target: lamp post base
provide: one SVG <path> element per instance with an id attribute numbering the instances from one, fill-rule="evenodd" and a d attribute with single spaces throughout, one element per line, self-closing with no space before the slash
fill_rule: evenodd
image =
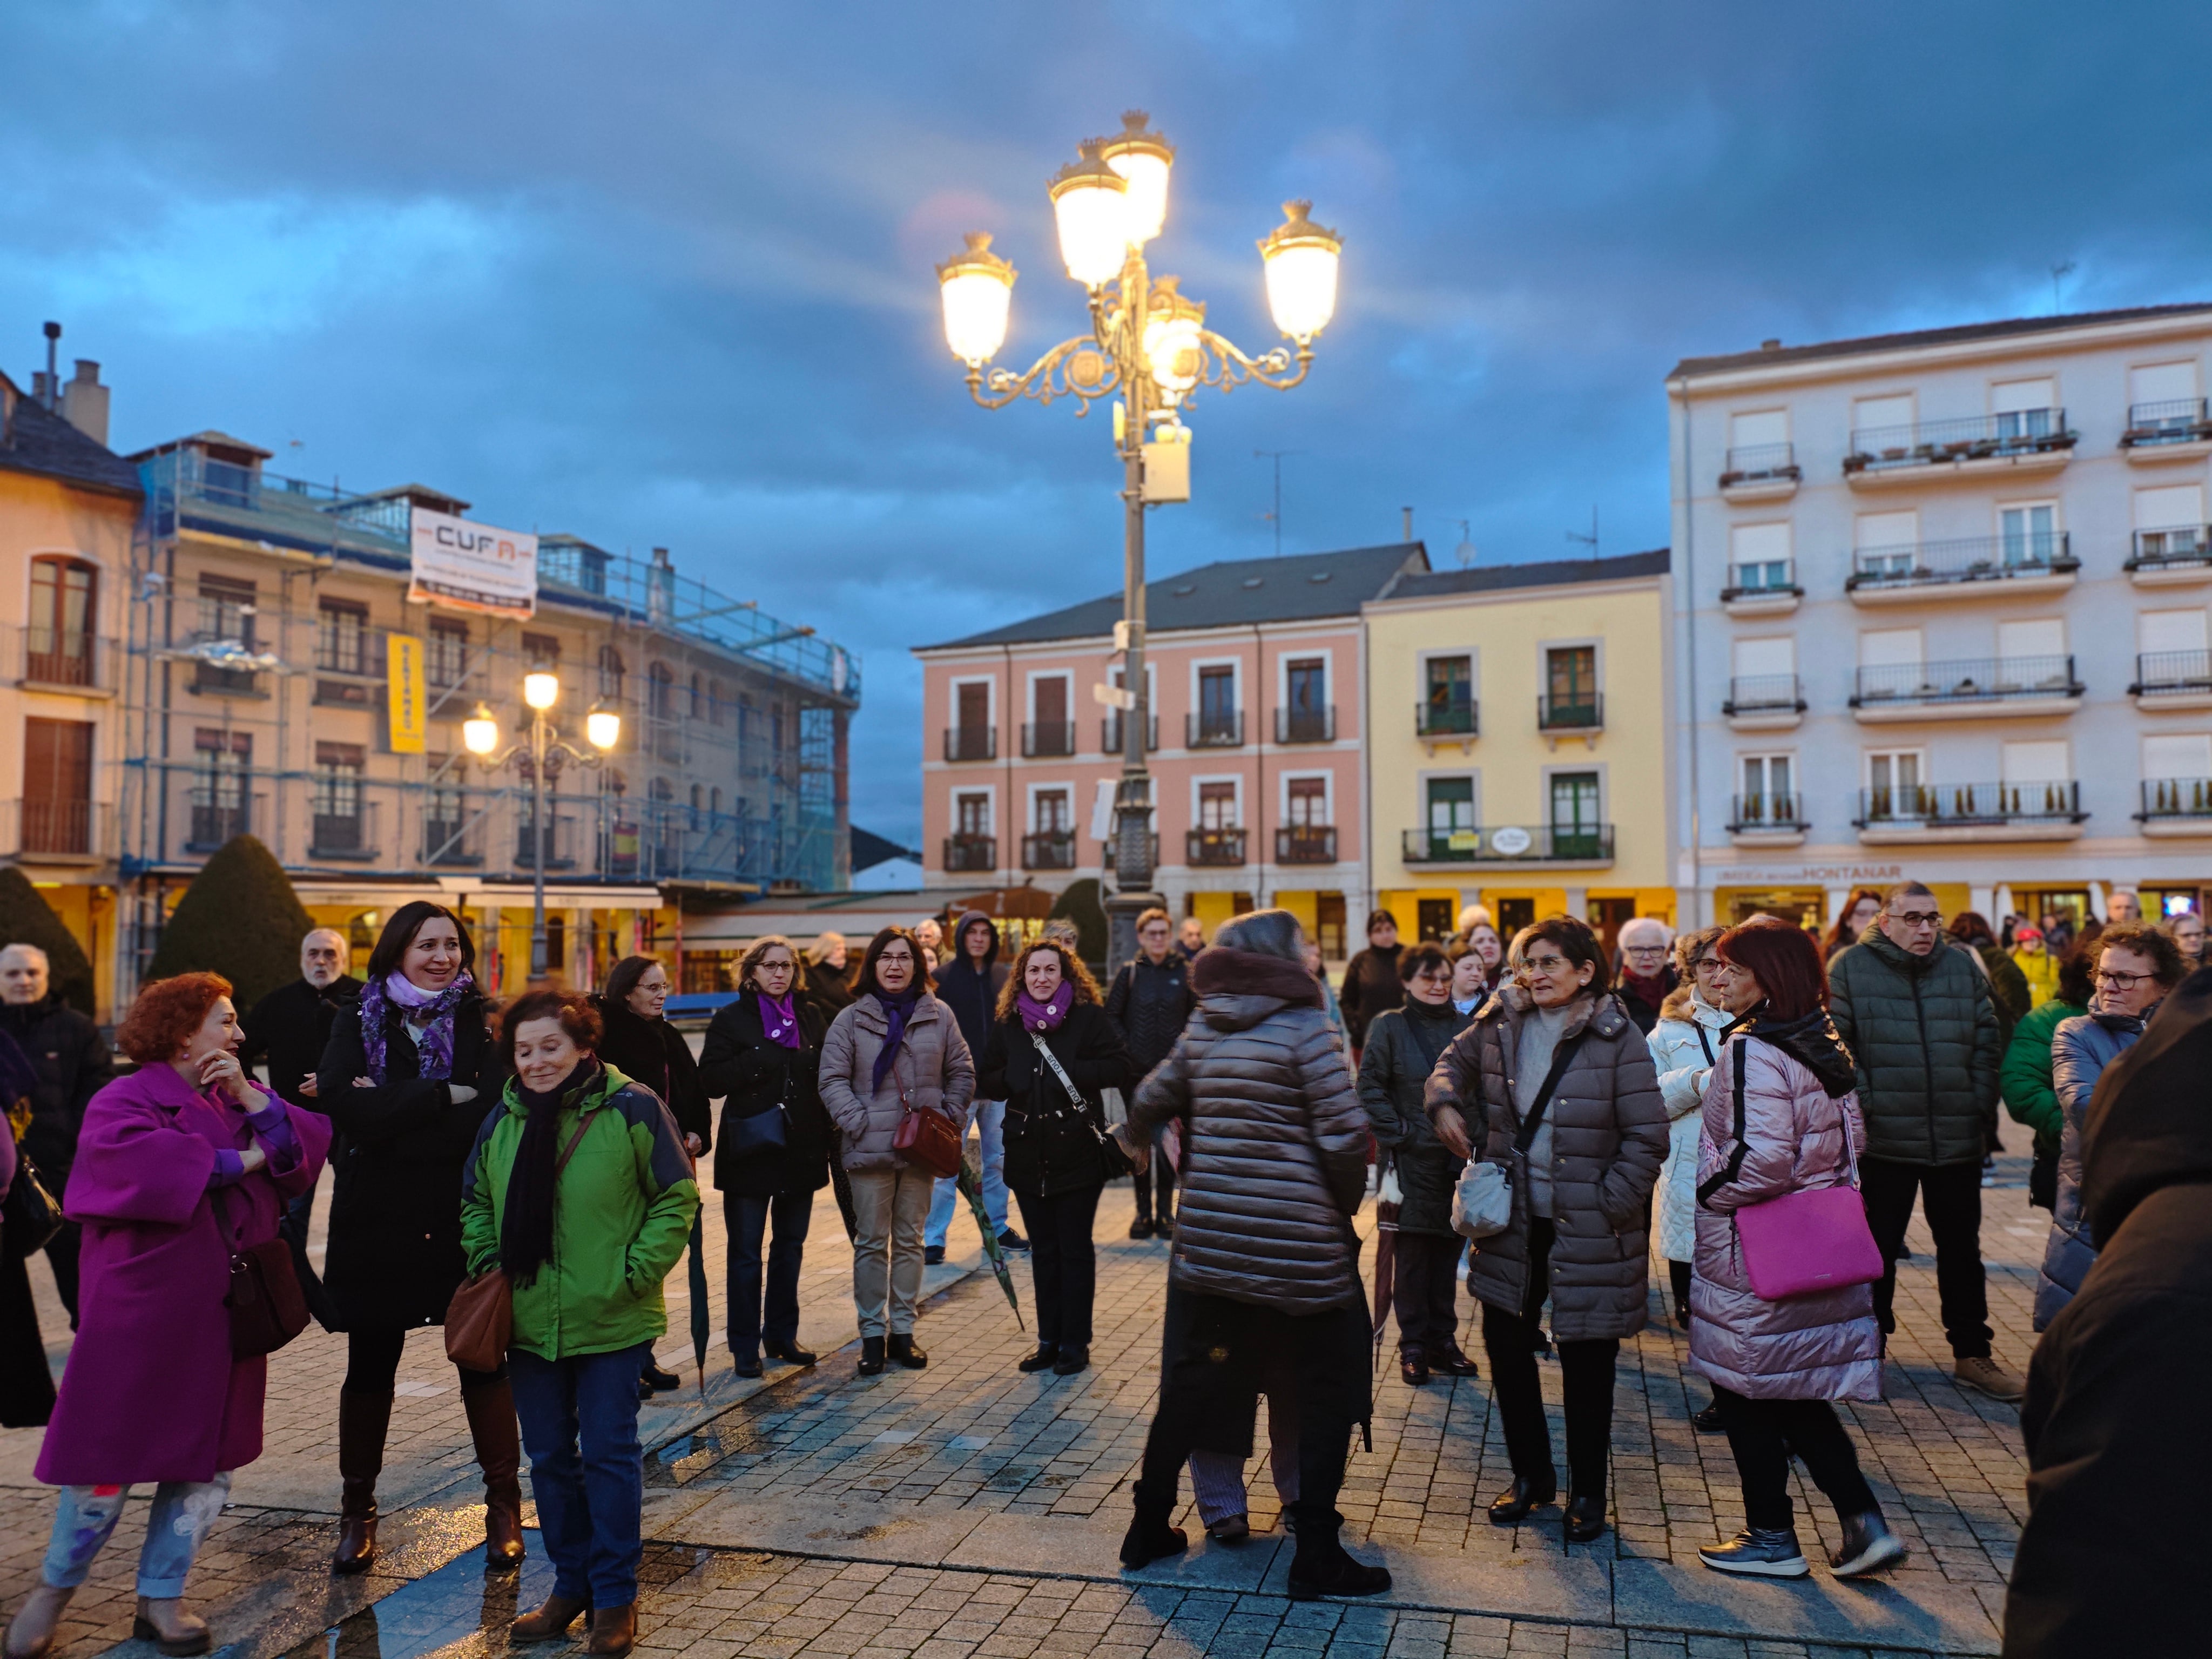
<path id="1" fill-rule="evenodd" d="M 1148 908 L 1164 906 L 1164 901 L 1159 894 L 1146 892 L 1114 893 L 1103 900 L 1109 931 L 1107 972 L 1109 979 L 1138 954 L 1137 917 Z"/>

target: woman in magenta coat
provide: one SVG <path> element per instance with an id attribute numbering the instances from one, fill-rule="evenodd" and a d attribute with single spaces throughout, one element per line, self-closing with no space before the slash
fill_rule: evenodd
<path id="1" fill-rule="evenodd" d="M 284 1203 L 313 1186 L 330 1141 L 328 1121 L 283 1102 L 245 1076 L 234 1054 L 240 1037 L 228 981 L 197 972 L 148 985 L 122 1024 L 118 1043 L 141 1069 L 106 1086 L 88 1103 L 64 1208 L 82 1228 L 81 1322 L 34 1474 L 62 1491 L 40 1579 L 8 1631 L 9 1659 L 30 1659 L 48 1650 L 61 1613 L 112 1530 L 132 1482 L 155 1485 L 138 1575 L 137 1635 L 170 1654 L 204 1653 L 212 1643 L 207 1623 L 182 1607 L 184 1583 L 198 1546 L 222 1505 L 233 1473 L 260 1455 L 266 1360 L 233 1358 L 226 1297 L 232 1251 L 275 1238 Z"/>

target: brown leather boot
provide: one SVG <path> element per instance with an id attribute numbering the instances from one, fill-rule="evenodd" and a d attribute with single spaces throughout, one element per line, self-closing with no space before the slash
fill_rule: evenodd
<path id="1" fill-rule="evenodd" d="M 509 1382 L 505 1378 L 463 1390 L 463 1400 L 477 1461 L 484 1477 L 486 1497 L 486 1562 L 492 1568 L 514 1567 L 524 1559 L 519 1477 L 520 1454 L 518 1426 Z"/>
<path id="2" fill-rule="evenodd" d="M 595 1609 L 592 1615 L 589 1637 L 585 1651 L 591 1656 L 623 1656 L 630 1653 L 636 1638 L 636 1606 L 635 1601 L 618 1607 Z"/>
<path id="3" fill-rule="evenodd" d="M 509 1627 L 510 1643 L 533 1643 L 562 1638 L 578 1615 L 590 1612 L 587 1601 L 556 1594 L 550 1595 L 540 1607 L 515 1620 Z"/>
<path id="4" fill-rule="evenodd" d="M 378 1515 L 375 1492 L 393 1400 L 392 1393 L 365 1394 L 341 1389 L 339 1400 L 339 1467 L 342 1480 L 341 1531 L 331 1564 L 334 1574 L 350 1575 L 365 1571 L 374 1559 Z"/>
<path id="5" fill-rule="evenodd" d="M 42 1659 L 52 1650 L 58 1626 L 75 1593 L 74 1589 L 51 1587 L 40 1583 L 26 1597 L 7 1629 L 3 1649 L 7 1659 Z"/>

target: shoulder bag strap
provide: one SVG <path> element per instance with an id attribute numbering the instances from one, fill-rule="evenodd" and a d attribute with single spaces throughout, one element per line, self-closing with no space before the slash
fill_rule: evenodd
<path id="1" fill-rule="evenodd" d="M 1528 1116 L 1516 1135 L 1515 1150 L 1525 1156 L 1532 1145 L 1558 1085 L 1588 1032 L 1588 1028 L 1558 1044 L 1552 1062 Z"/>
<path id="2" fill-rule="evenodd" d="M 1693 1028 L 1699 1042 L 1707 1067 L 1711 1066 L 1715 1058 L 1709 1036 L 1702 1022 L 1698 1022 L 1693 1019 Z"/>
<path id="3" fill-rule="evenodd" d="M 1734 1052 L 1733 1080 L 1733 1119 L 1732 1137 L 1735 1146 L 1727 1163 L 1698 1188 L 1695 1197 L 1699 1205 L 1704 1203 L 1716 1192 L 1737 1178 L 1748 1150 L 1745 1139 L 1747 1122 L 1745 1094 L 1746 1084 L 1746 1040 L 1736 1044 Z"/>
<path id="4" fill-rule="evenodd" d="M 588 1129 L 592 1115 L 587 1112 L 580 1112 L 578 1125 L 557 1158 L 555 1173 L 556 1182 Z"/>

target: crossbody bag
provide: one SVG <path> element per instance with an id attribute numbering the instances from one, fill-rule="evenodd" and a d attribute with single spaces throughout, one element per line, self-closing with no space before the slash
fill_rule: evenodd
<path id="1" fill-rule="evenodd" d="M 448 1359 L 465 1370 L 495 1372 L 504 1361 L 514 1332 L 512 1286 L 503 1268 L 496 1265 L 465 1282 L 453 1291 L 442 1326 Z M 585 1112 L 557 1158 L 555 1171 L 555 1187 L 590 1126 L 591 1115 Z"/>
<path id="2" fill-rule="evenodd" d="M 1512 1171 L 1510 1164 L 1483 1159 L 1469 1161 L 1455 1189 L 1452 1219 L 1454 1231 L 1474 1241 L 1492 1237 L 1510 1226 L 1513 1218 Z M 1588 1028 L 1558 1044 L 1538 1094 L 1514 1139 L 1514 1152 L 1525 1158 L 1537 1134 L 1558 1085 L 1588 1033 Z"/>
<path id="3" fill-rule="evenodd" d="M 1088 1130 L 1095 1141 L 1103 1180 L 1111 1181 L 1132 1175 L 1134 1167 L 1116 1140 L 1103 1133 L 1084 1109 L 1086 1103 L 1048 1043 L 1032 1035 L 1032 1044 L 1052 1072 L 1075 1109 L 1076 1118 Z M 1057 1111 L 1054 1115 L 1066 1115 Z"/>

